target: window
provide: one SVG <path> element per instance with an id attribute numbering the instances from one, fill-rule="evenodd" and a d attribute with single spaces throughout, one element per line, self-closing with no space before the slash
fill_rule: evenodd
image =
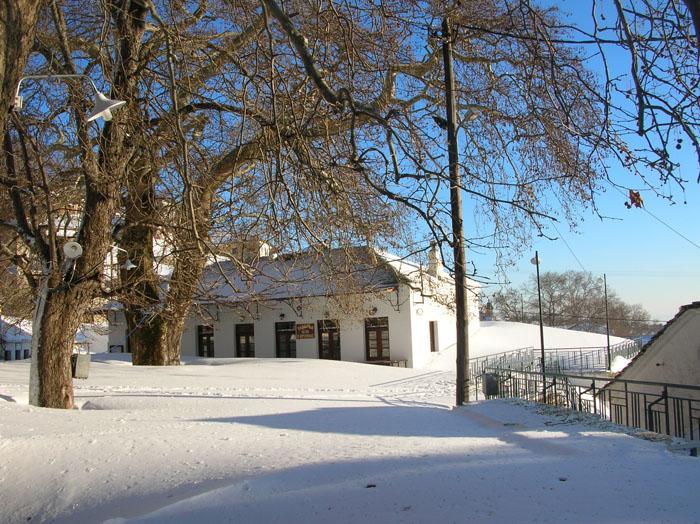
<path id="1" fill-rule="evenodd" d="M 213 326 L 209 325 L 197 325 L 197 355 L 201 357 L 206 357 L 210 358 L 214 357 L 214 333 Z"/>
<path id="2" fill-rule="evenodd" d="M 240 358 L 251 358 L 255 357 L 254 328 L 254 324 L 237 324 L 235 328 L 236 342 L 236 356 Z"/>
<path id="3" fill-rule="evenodd" d="M 340 351 L 340 334 L 338 320 L 318 320 L 318 330 L 319 336 L 318 340 L 319 350 L 319 358 L 322 359 L 341 360 Z"/>
<path id="4" fill-rule="evenodd" d="M 5 350 L 4 353 L 4 359 L 7 361 L 12 360 L 12 354 L 11 350 Z"/>
<path id="5" fill-rule="evenodd" d="M 377 317 L 375 318 L 369 318 L 365 319 L 366 355 L 366 361 L 373 361 L 390 360 L 389 334 L 388 317 Z"/>
<path id="6" fill-rule="evenodd" d="M 296 358 L 296 327 L 295 322 L 278 322 L 275 324 L 276 334 L 276 356 L 279 358 Z"/>
<path id="7" fill-rule="evenodd" d="M 437 335 L 437 321 L 429 321 L 430 347 L 430 352 L 438 352 Z"/>
<path id="8" fill-rule="evenodd" d="M 30 350 L 28 349 L 24 349 L 23 352 L 23 358 L 26 359 L 30 358 Z"/>

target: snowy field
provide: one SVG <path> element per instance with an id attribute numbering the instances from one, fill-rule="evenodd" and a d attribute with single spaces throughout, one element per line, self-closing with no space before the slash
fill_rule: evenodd
<path id="1" fill-rule="evenodd" d="M 195 360 L 174 368 L 137 368 L 109 354 L 94 357 L 89 379 L 76 382 L 77 409 L 68 412 L 27 407 L 28 361 L 0 362 L 0 523 L 37 522 L 238 522 L 332 523 L 341 522 L 700 522 L 700 459 L 671 452 L 667 444 L 630 436 L 609 425 L 553 414 L 538 414 L 536 408 L 494 400 L 452 410 L 454 376 L 449 372 L 404 369 L 317 360 Z"/>

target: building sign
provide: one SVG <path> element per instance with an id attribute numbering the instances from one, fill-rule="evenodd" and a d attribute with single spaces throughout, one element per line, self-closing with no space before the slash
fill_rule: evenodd
<path id="1" fill-rule="evenodd" d="M 315 323 L 296 323 L 296 339 L 311 339 L 315 338 Z"/>

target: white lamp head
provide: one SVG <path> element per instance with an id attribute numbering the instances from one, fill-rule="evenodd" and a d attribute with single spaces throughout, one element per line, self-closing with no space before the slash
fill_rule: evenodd
<path id="1" fill-rule="evenodd" d="M 79 258 L 83 254 L 83 249 L 81 245 L 77 242 L 73 241 L 69 241 L 64 244 L 63 249 L 64 254 L 67 259 L 72 260 Z"/>
<path id="2" fill-rule="evenodd" d="M 127 259 L 123 265 L 122 267 L 126 270 L 129 271 L 134 269 L 138 266 L 129 259 Z"/>
<path id="3" fill-rule="evenodd" d="M 112 118 L 111 110 L 118 108 L 126 104 L 126 101 L 120 100 L 111 100 L 98 90 L 96 88 L 96 95 L 93 110 L 87 120 L 91 122 L 98 118 L 102 118 L 106 121 L 110 121 Z"/>

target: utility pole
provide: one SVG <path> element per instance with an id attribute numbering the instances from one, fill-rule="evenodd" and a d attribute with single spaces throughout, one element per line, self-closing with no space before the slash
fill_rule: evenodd
<path id="1" fill-rule="evenodd" d="M 604 274 L 604 287 L 605 307 L 606 325 L 607 347 L 607 370 L 610 371 L 611 369 L 611 361 L 610 338 L 609 321 L 608 306 L 607 285 L 606 274 Z"/>
<path id="2" fill-rule="evenodd" d="M 459 172 L 459 160 L 456 125 L 457 117 L 455 98 L 455 86 L 453 70 L 452 45 L 453 35 L 449 19 L 446 15 L 442 22 L 443 53 L 444 67 L 447 129 L 452 229 L 452 243 L 455 268 L 455 276 L 456 326 L 457 331 L 456 336 L 456 405 L 460 406 L 469 401 L 469 392 L 468 388 L 469 378 L 468 363 L 469 359 L 468 336 L 468 311 L 466 305 L 467 288 L 461 195 L 461 182 Z"/>
<path id="3" fill-rule="evenodd" d="M 542 383 L 543 404 L 547 403 L 546 391 L 547 387 L 546 385 L 545 356 L 544 342 L 543 321 L 542 311 L 541 290 L 540 281 L 539 260 L 538 251 L 535 251 L 535 257 L 530 261 L 536 266 L 536 270 L 538 294 L 539 316 L 539 323 L 541 351 L 541 361 Z"/>

